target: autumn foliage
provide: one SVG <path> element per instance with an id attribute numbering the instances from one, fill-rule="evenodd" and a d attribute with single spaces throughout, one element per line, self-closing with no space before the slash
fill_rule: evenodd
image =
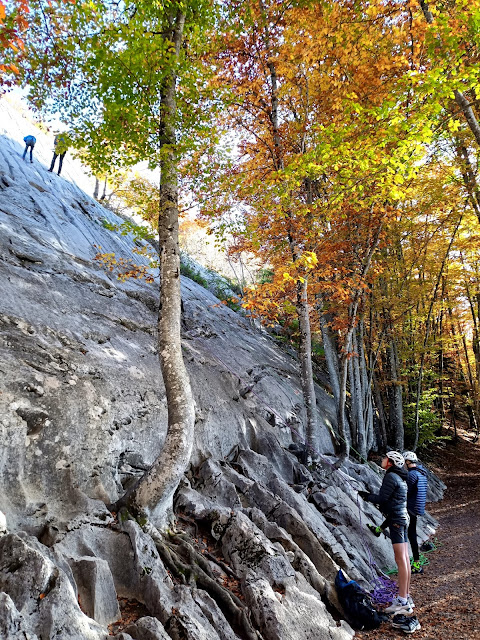
<path id="1" fill-rule="evenodd" d="M 230 239 L 230 256 L 249 256 L 263 276 L 243 294 L 245 312 L 281 329 L 299 346 L 308 441 L 313 448 L 315 438 L 312 351 L 318 365 L 327 368 L 336 405 L 339 440 L 365 457 L 370 448 L 416 446 L 438 437 L 447 419 L 453 423 L 458 412 L 475 429 L 479 419 L 480 325 L 479 225 L 480 219 L 478 99 L 480 0 L 445 2 L 417 0 L 261 0 L 199 3 L 198 14 L 189 7 L 186 43 L 175 63 L 176 85 L 175 140 L 168 143 L 158 128 L 161 92 L 173 47 L 155 33 L 148 39 L 141 37 L 150 15 L 148 2 L 132 13 L 111 13 L 109 3 L 50 3 L 44 17 L 37 15 L 26 35 L 27 54 L 20 58 L 23 81 L 30 84 L 31 101 L 45 109 L 45 85 L 54 95 L 51 104 L 63 115 L 94 169 L 133 164 L 143 158 L 156 167 L 169 153 L 176 158 L 181 199 L 218 237 Z M 157 188 L 137 179 L 122 187 L 125 202 L 149 223 L 156 222 L 159 204 Z M 19 1 L 4 37 L 16 48 L 28 4 Z M 53 45 L 42 36 L 42 18 L 58 33 L 66 35 Z M 126 276 L 143 276 L 132 264 L 119 265 Z M 115 256 L 102 256 L 108 268 L 119 268 Z M 72 23 L 84 37 L 68 40 Z M 101 104 L 102 122 L 91 111 Z"/>

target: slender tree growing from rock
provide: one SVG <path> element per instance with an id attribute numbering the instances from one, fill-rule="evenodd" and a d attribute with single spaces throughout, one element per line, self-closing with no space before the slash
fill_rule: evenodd
<path id="1" fill-rule="evenodd" d="M 127 1 L 121 4 L 106 1 L 97 3 L 31 3 L 37 13 L 29 35 L 24 63 L 24 82 L 30 86 L 30 100 L 38 109 L 54 111 L 66 122 L 92 169 L 98 173 L 105 172 L 109 166 L 130 166 L 147 159 L 152 169 L 160 169 L 160 198 L 158 214 L 158 228 L 160 252 L 160 307 L 158 325 L 158 348 L 168 406 L 168 430 L 161 452 L 150 469 L 115 506 L 127 505 L 137 514 L 148 515 L 157 525 L 166 526 L 171 516 L 174 492 L 189 462 L 193 444 L 195 409 L 189 378 L 183 361 L 180 331 L 181 307 L 180 278 L 180 257 L 178 239 L 178 159 L 207 132 L 204 106 L 198 92 L 200 68 L 195 59 L 195 49 L 203 41 L 201 31 L 208 23 L 213 4 L 207 0 L 186 3 L 175 0 L 165 2 Z"/>

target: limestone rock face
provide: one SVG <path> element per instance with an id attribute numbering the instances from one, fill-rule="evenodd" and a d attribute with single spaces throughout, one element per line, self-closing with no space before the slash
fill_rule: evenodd
<path id="1" fill-rule="evenodd" d="M 66 159 L 64 178 L 47 172 L 54 137 L 38 130 L 33 164 L 22 162 L 22 140 L 27 121 L 17 107 L 2 97 L 0 131 L 0 511 L 0 640 L 106 640 L 107 636 L 122 640 L 306 640 L 346 640 L 354 635 L 347 623 L 336 624 L 328 608 L 342 612 L 332 583 L 339 568 L 370 589 L 371 557 L 381 566 L 394 564 L 391 543 L 384 538 L 366 538 L 365 519 L 379 523 L 382 517 L 373 505 L 359 501 L 357 490 L 377 490 L 382 478 L 368 467 L 350 463 L 333 472 L 334 450 L 329 428 L 336 422 L 333 400 L 323 388 L 316 386 L 318 429 L 315 446 L 321 457 L 315 469 L 304 467 L 287 447 L 303 439 L 304 418 L 298 360 L 272 337 L 220 303 L 211 293 L 187 278 L 182 278 L 182 331 L 184 359 L 190 375 L 196 406 L 195 442 L 191 465 L 176 495 L 176 526 L 163 535 L 122 515 L 119 519 L 106 508 L 148 469 L 161 450 L 166 431 L 167 409 L 157 350 L 158 281 L 120 280 L 97 259 L 98 254 L 114 254 L 118 261 L 143 260 L 133 249 L 154 247 L 114 230 L 123 220 L 85 193 L 94 185 L 70 153 Z M 435 521 L 427 515 L 421 521 L 421 538 L 433 533 Z M 443 487 L 432 477 L 432 496 L 439 498 Z"/>
<path id="2" fill-rule="evenodd" d="M 7 595 L 10 599 L 3 598 L 2 604 L 7 614 L 7 624 L 18 631 L 28 630 L 32 638 L 36 637 L 34 630 L 40 637 L 51 638 L 59 637 L 67 639 L 104 640 L 107 635 L 104 630 L 80 610 L 73 588 L 64 572 L 54 565 L 34 547 L 14 534 L 9 534 L 0 539 L 0 591 Z"/>
<path id="3" fill-rule="evenodd" d="M 0 139 L 0 280 L 3 286 L 0 301 L 0 436 L 3 446 L 0 455 L 0 480 L 9 499 L 1 507 L 14 526 L 38 526 L 51 516 L 67 520 L 77 512 L 79 492 L 89 498 L 113 503 L 151 464 L 161 449 L 167 422 L 165 394 L 159 366 L 156 339 L 158 285 L 138 280 L 120 281 L 94 258 L 99 253 L 113 253 L 117 259 L 143 261 L 131 251 L 144 243 L 106 228 L 123 221 L 91 198 L 72 181 L 86 184 L 80 166 L 74 174 L 69 152 L 67 180 L 47 172 L 49 156 L 46 134 L 38 132 L 34 164 L 22 162 L 22 147 L 11 138 L 18 134 L 10 128 Z M 287 421 L 303 419 L 297 361 L 283 351 L 268 334 L 255 328 L 195 282 L 182 279 L 184 356 L 191 377 L 197 410 L 196 437 L 193 462 L 225 457 L 238 445 L 248 449 L 266 429 L 287 446 L 293 438 Z M 333 421 L 333 400 L 323 389 L 317 388 L 319 424 Z M 317 445 L 320 451 L 334 452 L 327 427 L 319 429 Z M 0 105 L 10 118 L 16 118 L 8 102 L 3 98 Z"/>
<path id="4" fill-rule="evenodd" d="M 8 594 L 1 592 L 0 595 L 0 640 L 37 640 L 37 636 L 29 631 L 29 627 L 24 618 L 17 609 L 12 599 Z"/>

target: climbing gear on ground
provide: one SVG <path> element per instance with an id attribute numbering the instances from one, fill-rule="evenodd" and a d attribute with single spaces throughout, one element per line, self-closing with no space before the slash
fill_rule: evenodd
<path id="1" fill-rule="evenodd" d="M 418 560 L 417 562 L 413 562 L 411 565 L 411 573 L 414 574 L 420 574 L 424 573 L 424 571 L 423 567 Z"/>
<path id="2" fill-rule="evenodd" d="M 417 454 L 411 451 L 405 451 L 403 454 L 403 459 L 404 457 L 405 461 L 409 461 L 417 464 L 418 460 Z"/>
<path id="3" fill-rule="evenodd" d="M 403 631 L 406 633 L 413 633 L 421 629 L 421 626 L 416 616 L 408 617 L 402 614 L 397 614 L 399 615 L 394 616 L 392 622 L 392 627 Z"/>
<path id="4" fill-rule="evenodd" d="M 432 541 L 428 540 L 422 544 L 420 548 L 422 552 L 427 552 L 435 550 L 435 545 Z"/>
<path id="5" fill-rule="evenodd" d="M 402 468 L 404 466 L 405 462 L 403 455 L 396 451 L 390 451 L 386 453 L 386 457 L 393 462 L 395 466 Z"/>
<path id="6" fill-rule="evenodd" d="M 375 537 L 380 537 L 381 533 L 383 532 L 380 526 L 372 525 L 374 524 L 367 523 L 367 527 L 372 533 Z"/>
<path id="7" fill-rule="evenodd" d="M 409 604 L 408 599 L 406 601 L 398 596 L 395 597 L 390 606 L 383 611 L 387 614 L 398 613 L 409 614 L 413 614 L 413 605 Z"/>
<path id="8" fill-rule="evenodd" d="M 382 622 L 387 618 L 381 614 L 379 614 L 373 606 L 372 601 L 369 594 L 363 590 L 361 586 L 354 580 L 347 581 L 341 570 L 339 570 L 335 580 L 335 585 L 340 603 L 342 604 L 345 614 L 347 620 L 352 627 L 358 630 L 369 630 L 378 628 Z"/>

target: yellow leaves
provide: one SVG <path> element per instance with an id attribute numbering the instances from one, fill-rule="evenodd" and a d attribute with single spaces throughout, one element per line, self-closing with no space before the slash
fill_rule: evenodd
<path id="1" fill-rule="evenodd" d="M 0 3 L 0 22 L 3 22 L 4 18 L 5 20 L 6 14 L 5 7 L 1 1 Z"/>
<path id="2" fill-rule="evenodd" d="M 302 257 L 302 261 L 307 269 L 312 269 L 316 267 L 318 263 L 317 255 L 313 252 L 307 252 L 309 251 L 305 252 L 304 253 Z"/>
<path id="3" fill-rule="evenodd" d="M 155 280 L 149 270 L 150 268 L 147 264 L 139 265 L 133 262 L 133 260 L 125 258 L 116 258 L 114 253 L 103 253 L 99 252 L 94 256 L 94 260 L 98 261 L 107 271 L 112 272 L 117 271 L 117 278 L 122 281 L 125 281 L 131 278 L 138 279 L 143 279 L 147 282 L 152 282 Z M 97 250 L 101 250 L 101 247 L 94 245 Z"/>
<path id="4" fill-rule="evenodd" d="M 448 122 L 448 128 L 451 132 L 455 133 L 456 132 L 461 128 L 461 124 L 459 120 L 455 119 L 453 119 Z"/>

